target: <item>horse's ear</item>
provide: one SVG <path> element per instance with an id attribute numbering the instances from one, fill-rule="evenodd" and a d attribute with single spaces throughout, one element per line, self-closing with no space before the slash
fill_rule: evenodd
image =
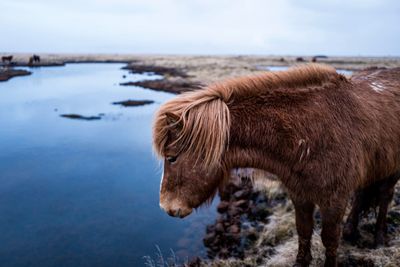
<path id="1" fill-rule="evenodd" d="M 177 123 L 179 121 L 180 117 L 177 115 L 173 113 L 169 112 L 165 113 L 165 114 L 168 126 L 169 125 L 173 125 Z"/>

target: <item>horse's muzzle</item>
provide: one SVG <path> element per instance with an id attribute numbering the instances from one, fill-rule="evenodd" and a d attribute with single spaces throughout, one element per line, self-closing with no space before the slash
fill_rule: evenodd
<path id="1" fill-rule="evenodd" d="M 173 217 L 176 217 L 183 218 L 191 214 L 192 213 L 192 209 L 191 208 L 175 207 L 172 205 L 166 205 L 160 202 L 160 207 L 169 215 Z"/>

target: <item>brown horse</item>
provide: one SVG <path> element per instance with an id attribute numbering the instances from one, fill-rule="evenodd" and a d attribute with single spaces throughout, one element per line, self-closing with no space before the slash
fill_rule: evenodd
<path id="1" fill-rule="evenodd" d="M 2 58 L 1 58 L 3 63 L 7 63 L 5 62 L 11 63 L 12 62 L 13 56 L 11 55 L 9 56 L 2 56 Z"/>
<path id="2" fill-rule="evenodd" d="M 33 58 L 33 62 L 41 63 L 40 62 L 40 56 L 39 56 L 35 54 L 31 57 Z"/>
<path id="3" fill-rule="evenodd" d="M 33 56 L 29 57 L 29 61 L 28 63 L 29 65 L 33 65 L 35 63 L 40 63 L 40 56 L 34 54 Z"/>
<path id="4" fill-rule="evenodd" d="M 377 223 L 376 242 L 380 243 L 385 230 L 387 208 L 400 167 L 400 69 L 373 69 L 362 72 L 348 79 L 327 66 L 312 64 L 286 71 L 239 78 L 212 85 L 204 89 L 183 94 L 162 105 L 155 118 L 153 129 L 153 143 L 155 150 L 164 160 L 164 170 L 160 193 L 160 206 L 171 216 L 184 217 L 213 197 L 216 191 L 229 177 L 231 168 L 257 168 L 275 174 L 287 190 L 295 206 L 296 226 L 299 237 L 299 246 L 295 266 L 308 266 L 312 258 L 310 250 L 313 227 L 313 214 L 315 205 L 319 206 L 322 217 L 322 240 L 326 250 L 325 266 L 336 266 L 337 249 L 339 244 L 342 220 L 348 200 L 356 190 L 376 196 L 379 201 L 381 219 Z M 364 198 L 362 194 L 355 198 L 355 205 L 346 225 L 346 233 L 351 237 L 356 231 L 358 218 Z M 371 187 L 378 188 L 376 192 L 367 191 Z"/>

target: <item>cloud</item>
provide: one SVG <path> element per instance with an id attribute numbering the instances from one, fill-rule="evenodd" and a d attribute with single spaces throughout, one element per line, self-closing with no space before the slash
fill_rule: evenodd
<path id="1" fill-rule="evenodd" d="M 7 37 L 7 41 L 0 44 L 1 51 L 86 52 L 155 53 L 178 53 L 269 54 L 313 54 L 320 53 L 342 55 L 400 55 L 400 48 L 397 44 L 400 37 L 399 18 L 400 5 L 397 1 L 387 0 L 319 1 L 315 0 L 303 1 L 288 0 L 274 1 L 252 0 L 247 1 L 231 0 L 192 0 L 116 0 L 112 1 L 100 0 L 76 0 L 62 1 L 40 0 L 1 0 L 0 7 L 2 14 L 0 18 L 0 34 Z"/>

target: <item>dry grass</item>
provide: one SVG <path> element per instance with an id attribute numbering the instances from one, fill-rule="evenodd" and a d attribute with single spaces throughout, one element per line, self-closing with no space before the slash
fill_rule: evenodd
<path id="1" fill-rule="evenodd" d="M 144 266 L 149 267 L 176 267 L 181 265 L 182 264 L 180 263 L 185 264 L 187 263 L 187 259 L 184 261 L 180 260 L 172 249 L 170 251 L 170 255 L 166 256 L 163 254 L 159 246 L 157 245 L 154 247 L 156 248 L 156 252 L 154 257 L 148 255 L 143 257 L 144 262 Z"/>
<path id="2" fill-rule="evenodd" d="M 264 228 L 258 239 L 254 244 L 254 247 L 249 250 L 245 259 L 241 260 L 230 259 L 226 260 L 216 260 L 209 264 L 211 266 L 226 267 L 247 266 L 259 266 L 282 267 L 291 266 L 295 260 L 297 249 L 297 236 L 295 228 L 294 209 L 290 200 L 274 207 L 269 221 Z M 400 230 L 397 226 L 389 235 L 390 240 L 387 247 L 376 249 L 350 244 L 342 241 L 338 251 L 339 262 L 343 263 L 343 266 L 376 266 L 389 267 L 400 266 Z M 320 236 L 320 227 L 318 222 L 316 225 L 312 242 L 312 251 L 313 259 L 311 266 L 313 267 L 322 266 L 324 258 L 324 248 Z M 371 213 L 367 219 L 363 219 L 360 224 L 360 230 L 364 243 L 372 243 L 373 235 L 371 232 L 372 227 L 375 221 L 374 217 Z M 281 197 L 282 189 L 276 184 L 265 190 L 266 194 L 272 199 L 277 196 Z M 393 202 L 391 210 L 400 211 L 400 206 Z M 400 195 L 400 186 L 398 186 L 395 194 Z M 268 256 L 262 257 L 262 255 L 271 254 Z"/>

